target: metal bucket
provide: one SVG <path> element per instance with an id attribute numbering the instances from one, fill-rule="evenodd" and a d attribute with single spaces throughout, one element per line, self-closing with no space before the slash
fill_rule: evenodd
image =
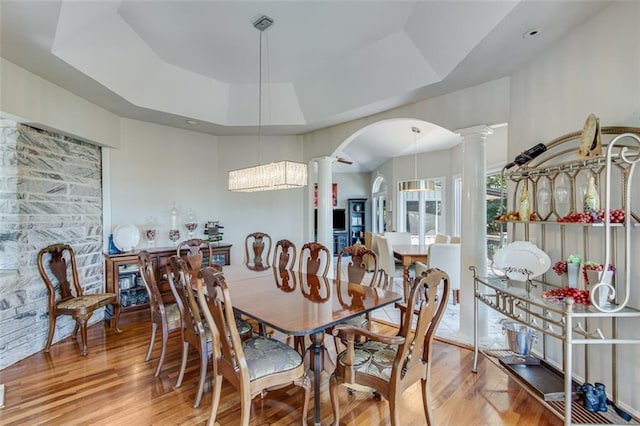
<path id="1" fill-rule="evenodd" d="M 535 339 L 537 339 L 537 332 L 533 329 L 517 322 L 503 322 L 502 327 L 503 333 L 506 333 L 509 349 L 517 355 L 524 356 L 528 356 L 534 343 Z"/>

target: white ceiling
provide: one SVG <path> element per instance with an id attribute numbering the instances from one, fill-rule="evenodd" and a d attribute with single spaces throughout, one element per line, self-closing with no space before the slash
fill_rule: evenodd
<path id="1" fill-rule="evenodd" d="M 251 23 L 263 13 L 274 19 L 274 25 L 263 33 L 263 134 L 300 134 L 505 76 L 606 6 L 610 1 L 482 1 L 328 1 L 148 1 L 14 1 L 0 0 L 0 56 L 121 116 L 219 135 L 253 133 L 258 121 L 258 57 L 259 33 Z M 357 159 L 365 170 L 380 164 L 380 159 L 411 153 L 414 147 L 409 123 L 386 122 L 355 138 L 344 154 Z M 450 133 L 430 130 L 425 122 L 420 150 L 440 149 L 450 143 Z M 534 28 L 541 30 L 536 38 L 522 38 L 523 33 Z M 185 123 L 189 119 L 199 122 L 194 126 Z"/>

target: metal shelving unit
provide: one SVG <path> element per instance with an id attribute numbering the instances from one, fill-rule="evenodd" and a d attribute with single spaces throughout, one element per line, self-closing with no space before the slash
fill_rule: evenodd
<path id="1" fill-rule="evenodd" d="M 584 377 L 589 382 L 589 348 L 595 345 L 608 345 L 611 349 L 611 398 L 617 405 L 619 397 L 618 345 L 640 344 L 640 338 L 625 338 L 619 332 L 621 322 L 640 319 L 640 309 L 629 305 L 631 290 L 631 234 L 640 220 L 632 208 L 631 188 L 636 164 L 640 161 L 640 128 L 603 127 L 602 135 L 614 135 L 613 139 L 603 145 L 606 155 L 577 161 L 573 154 L 576 150 L 580 132 L 571 133 L 548 143 L 547 152 L 512 172 L 505 173 L 505 178 L 510 182 L 514 211 L 520 190 L 526 185 L 533 196 L 532 209 L 542 221 L 509 221 L 511 241 L 518 239 L 529 240 L 535 236 L 538 244 L 543 250 L 551 239 L 559 244 L 560 259 L 566 259 L 568 242 L 579 246 L 585 259 L 589 258 L 589 251 L 604 253 L 603 265 L 615 264 L 620 272 L 612 284 L 615 293 L 608 302 L 601 303 L 596 297 L 598 289 L 607 286 L 603 282 L 590 288 L 591 305 L 577 305 L 571 297 L 562 301 L 545 299 L 542 293 L 559 285 L 548 282 L 546 275 L 521 283 L 509 280 L 505 277 L 479 277 L 474 266 L 474 347 L 475 353 L 473 371 L 477 372 L 478 354 L 495 355 L 480 349 L 477 334 L 478 307 L 481 303 L 496 311 L 537 331 L 543 335 L 541 362 L 532 368 L 528 365 L 516 366 L 501 364 L 503 368 L 524 386 L 538 399 L 564 420 L 565 425 L 578 424 L 637 424 L 637 418 L 627 423 L 613 413 L 588 413 L 576 399 L 576 386 L 574 362 L 574 348 L 584 346 Z M 558 218 L 577 211 L 576 205 L 581 198 L 581 185 L 591 176 L 604 188 L 603 206 L 606 213 L 613 208 L 625 210 L 625 223 L 610 223 L 608 216 L 603 223 L 580 224 L 557 222 Z M 560 341 L 562 346 L 562 366 L 548 360 L 549 339 Z"/>

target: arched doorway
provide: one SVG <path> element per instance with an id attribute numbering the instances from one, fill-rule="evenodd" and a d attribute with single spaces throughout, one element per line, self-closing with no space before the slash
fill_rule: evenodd
<path id="1" fill-rule="evenodd" d="M 384 176 L 380 174 L 375 179 L 372 186 L 372 233 L 381 233 L 387 230 L 387 223 L 388 223 L 386 203 L 387 197 L 387 182 Z"/>

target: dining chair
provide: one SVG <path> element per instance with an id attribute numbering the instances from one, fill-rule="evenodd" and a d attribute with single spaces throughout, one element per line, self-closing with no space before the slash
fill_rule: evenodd
<path id="1" fill-rule="evenodd" d="M 427 263 L 420 262 L 416 262 L 415 269 L 416 277 L 420 277 L 421 273 L 430 268 L 438 268 L 443 270 L 448 273 L 450 288 L 452 291 L 452 302 L 454 305 L 459 303 L 460 282 L 461 270 L 461 245 L 454 243 L 437 243 L 429 246 Z"/>
<path id="2" fill-rule="evenodd" d="M 376 254 L 371 250 L 362 245 L 352 245 L 344 248 L 339 254 L 337 262 L 336 280 L 341 283 L 344 279 L 342 275 L 346 273 L 346 281 L 350 284 L 360 284 L 372 287 L 376 282 L 378 274 L 378 259 Z M 357 327 L 367 327 L 369 324 L 369 319 L 367 315 L 361 315 L 349 319 L 342 323 Z M 374 268 L 372 273 L 367 277 L 367 271 L 369 259 L 373 259 Z M 334 334 L 334 341 L 337 352 L 338 350 L 338 337 Z M 346 259 L 350 259 L 346 267 L 341 264 Z M 333 328 L 326 329 L 326 333 L 333 334 Z"/>
<path id="3" fill-rule="evenodd" d="M 379 253 L 377 247 L 377 241 L 375 237 L 376 235 L 369 231 L 364 231 L 364 246 L 370 249 L 378 255 Z M 373 259 L 368 258 L 368 271 L 373 271 L 374 266 L 373 263 Z"/>
<path id="4" fill-rule="evenodd" d="M 437 269 L 430 269 L 418 280 L 414 280 L 407 305 L 416 307 L 416 309 L 405 309 L 403 324 L 396 336 L 385 336 L 359 328 L 340 324 L 334 328 L 334 335 L 343 334 L 348 348 L 338 355 L 336 368 L 330 379 L 330 396 L 334 418 L 334 424 L 338 424 L 340 418 L 338 388 L 340 384 L 359 391 L 373 391 L 389 401 L 391 426 L 400 425 L 399 406 L 404 391 L 420 380 L 423 399 L 423 406 L 427 425 L 434 425 L 429 401 L 430 371 L 432 356 L 432 344 L 435 332 L 445 310 L 448 294 L 448 277 L 445 272 Z M 411 327 L 417 317 L 415 332 Z M 364 342 L 356 337 L 365 337 Z"/>
<path id="5" fill-rule="evenodd" d="M 312 273 L 307 273 L 302 271 L 298 271 L 300 291 L 304 298 L 318 304 L 322 304 L 325 303 L 331 299 L 331 283 L 326 276 Z M 309 347 L 306 342 L 307 338 L 304 336 L 294 336 L 294 348 L 300 353 L 306 356 L 306 349 Z M 312 269 L 317 266 L 317 262 L 312 261 L 310 256 L 310 262 L 312 262 Z M 291 336 L 287 336 L 287 344 L 290 344 L 290 340 Z M 325 352 L 327 352 L 327 358 L 329 359 L 327 350 L 325 346 Z"/>
<path id="6" fill-rule="evenodd" d="M 48 353 L 53 340 L 57 316 L 71 316 L 75 322 L 73 337 L 75 338 L 80 329 L 82 342 L 81 355 L 87 356 L 87 323 L 96 310 L 110 304 L 114 311 L 114 320 L 112 324 L 120 334 L 121 330 L 118 327 L 120 311 L 119 297 L 117 293 L 107 293 L 85 294 L 79 280 L 75 253 L 72 247 L 66 244 L 52 244 L 40 250 L 37 257 L 38 270 L 48 292 L 48 335 L 44 350 Z M 71 275 L 71 283 L 69 279 L 69 271 Z M 46 257 L 49 262 L 44 262 Z"/>
<path id="7" fill-rule="evenodd" d="M 336 277 L 339 281 L 345 279 L 344 274 L 346 274 L 346 280 L 352 283 L 370 285 L 376 281 L 378 268 L 378 260 L 377 256 L 372 250 L 367 248 L 363 245 L 354 245 L 343 248 L 338 255 Z M 367 275 L 368 262 L 369 258 L 374 258 L 374 263 L 373 273 L 365 279 Z M 347 261 L 350 263 L 343 265 Z"/>
<path id="8" fill-rule="evenodd" d="M 272 264 L 274 268 L 289 269 L 293 269 L 296 264 L 297 251 L 295 244 L 289 240 L 283 239 L 277 242 L 274 248 L 274 251 Z"/>
<path id="9" fill-rule="evenodd" d="M 372 287 L 380 289 L 387 291 L 392 291 L 393 287 L 393 278 L 389 275 L 387 273 L 384 269 L 380 268 L 378 270 L 378 277 L 376 282 L 372 284 Z"/>
<path id="10" fill-rule="evenodd" d="M 304 364 L 301 355 L 289 346 L 275 339 L 264 336 L 255 336 L 242 342 L 239 336 L 228 287 L 223 274 L 211 268 L 205 268 L 200 273 L 203 279 L 197 281 L 198 300 L 214 339 L 213 350 L 213 381 L 214 385 L 210 417 L 207 425 L 214 426 L 221 395 L 222 381 L 225 379 L 240 392 L 241 415 L 240 422 L 243 426 L 248 425 L 251 411 L 251 400 L 258 395 L 263 396 L 268 390 L 292 384 L 304 389 L 304 399 L 301 423 L 306 425 L 310 388 L 310 382 L 305 372 Z"/>
<path id="11" fill-rule="evenodd" d="M 331 252 L 327 247 L 320 243 L 316 242 L 307 242 L 301 248 L 299 260 L 299 271 L 311 275 L 321 275 L 322 277 L 326 277 L 329 270 L 332 257 Z"/>
<path id="12" fill-rule="evenodd" d="M 300 288 L 305 297 L 319 297 L 320 281 L 319 277 L 326 277 L 328 273 L 332 257 L 329 249 L 321 243 L 315 242 L 307 242 L 301 247 L 298 265 Z M 294 336 L 294 348 L 304 355 L 306 349 L 305 336 Z M 291 336 L 287 336 L 287 344 L 290 344 Z"/>
<path id="13" fill-rule="evenodd" d="M 145 250 L 139 252 L 138 257 L 138 264 L 142 280 L 149 296 L 149 302 L 151 322 L 152 328 L 151 333 L 151 337 L 145 361 L 148 362 L 151 358 L 152 353 L 158 326 L 160 327 L 162 337 L 160 357 L 156 371 L 155 376 L 159 376 L 165 358 L 169 334 L 180 332 L 182 335 L 182 315 L 178 302 L 164 303 L 159 289 L 154 271 L 155 267 L 149 253 Z"/>
<path id="14" fill-rule="evenodd" d="M 261 232 L 255 232 L 248 235 L 245 239 L 245 264 L 249 269 L 257 271 L 265 270 L 269 268 L 269 260 L 271 249 L 272 240 L 268 234 Z M 265 239 L 267 244 L 266 251 L 265 250 Z"/>
<path id="15" fill-rule="evenodd" d="M 182 316 L 182 333 L 183 347 L 180 371 L 176 384 L 176 388 L 181 386 L 186 368 L 188 355 L 190 347 L 196 349 L 200 359 L 200 369 L 199 382 L 193 407 L 197 408 L 199 406 L 205 383 L 208 361 L 211 351 L 212 340 L 210 331 L 206 328 L 188 281 L 193 270 L 187 262 L 176 255 L 169 257 L 166 267 L 167 275 L 173 293 L 180 308 Z"/>
<path id="16" fill-rule="evenodd" d="M 439 233 L 435 235 L 434 243 L 436 244 L 445 243 L 449 243 L 449 236 L 445 234 L 441 234 Z"/>
<path id="17" fill-rule="evenodd" d="M 198 408 L 205 386 L 208 361 L 212 353 L 212 336 L 195 298 L 191 284 L 193 275 L 198 272 L 191 269 L 185 260 L 176 255 L 169 257 L 166 268 L 168 279 L 182 313 L 183 341 L 183 347 L 181 365 L 176 387 L 180 387 L 182 383 L 186 369 L 189 351 L 192 346 L 200 357 L 200 371 L 199 382 L 193 407 Z M 252 333 L 251 327 L 246 321 L 237 319 L 238 332 L 243 340 L 251 337 Z M 209 267 L 213 269 L 219 271 L 214 265 Z"/>
<path id="18" fill-rule="evenodd" d="M 386 272 L 392 279 L 397 277 L 402 279 L 403 273 L 402 267 L 398 268 L 397 267 L 393 253 L 391 241 L 382 235 L 373 235 L 378 252 L 379 258 L 379 268 L 386 271 Z"/>
<path id="19" fill-rule="evenodd" d="M 187 251 L 184 257 L 188 267 L 192 271 L 199 271 L 203 266 L 204 257 L 203 248 L 207 255 L 207 263 L 205 266 L 214 266 L 213 261 L 213 253 L 212 248 L 208 241 L 196 238 L 183 241 L 178 244 L 176 253 L 178 256 L 182 256 L 182 251 L 186 249 Z"/>

